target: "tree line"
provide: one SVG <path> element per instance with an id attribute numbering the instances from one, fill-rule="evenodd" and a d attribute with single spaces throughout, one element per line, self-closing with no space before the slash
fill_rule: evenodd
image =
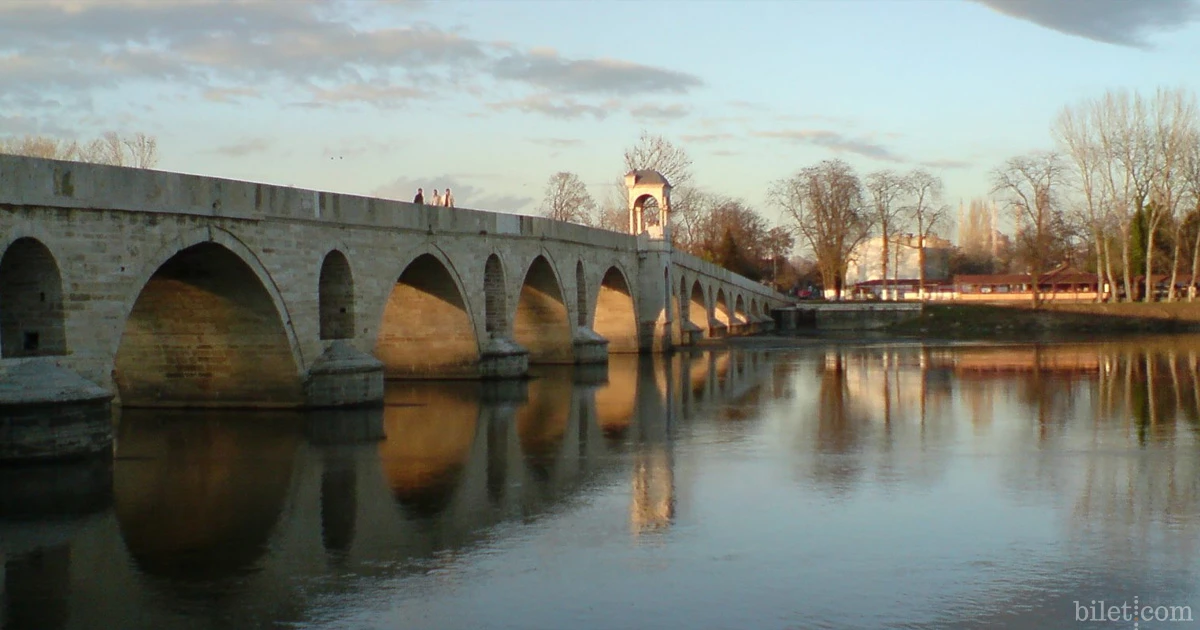
<path id="1" fill-rule="evenodd" d="M 35 135 L 16 137 L 0 138 L 0 154 L 5 154 L 140 168 L 154 168 L 158 163 L 157 138 L 140 132 L 124 135 L 113 132 L 107 132 L 97 138 L 87 141 L 71 140 Z"/>
<path id="2" fill-rule="evenodd" d="M 1156 275 L 1169 277 L 1165 300 L 1172 301 L 1177 297 L 1174 289 L 1183 274 L 1189 276 L 1188 301 L 1196 299 L 1196 277 L 1200 270 L 1200 121 L 1195 94 L 1182 88 L 1160 89 L 1148 96 L 1130 90 L 1116 90 L 1063 107 L 1053 126 L 1057 149 L 1013 158 L 995 172 L 995 184 L 1015 216 L 1017 239 L 1035 271 L 1072 249 L 1088 251 L 1088 264 L 1114 291 L 1113 299 L 1152 301 Z"/>

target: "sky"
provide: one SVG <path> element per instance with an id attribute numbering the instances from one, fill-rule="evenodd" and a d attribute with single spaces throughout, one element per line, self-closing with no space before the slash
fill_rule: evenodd
<path id="1" fill-rule="evenodd" d="M 781 216 L 766 200 L 770 184 L 826 159 L 841 158 L 860 171 L 926 169 L 944 179 L 949 204 L 989 195 L 989 171 L 1016 154 L 1053 148 L 1051 124 L 1062 108 L 1113 89 L 1200 88 L 1200 0 L 605 0 L 0 0 L 0 136 L 33 134 L 88 139 L 107 131 L 156 135 L 163 170 L 408 200 L 416 190 L 453 187 L 459 207 L 536 214 L 548 179 L 558 171 L 575 172 L 601 200 L 623 172 L 623 152 L 644 131 L 662 135 L 690 152 L 697 186 L 748 201 L 774 224 Z"/>

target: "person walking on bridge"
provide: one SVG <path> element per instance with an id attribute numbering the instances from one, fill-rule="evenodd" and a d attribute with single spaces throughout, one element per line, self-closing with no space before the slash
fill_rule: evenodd
<path id="1" fill-rule="evenodd" d="M 450 208 L 454 208 L 454 198 L 449 187 L 447 187 L 443 199 L 443 203 L 444 207 Z"/>
<path id="2" fill-rule="evenodd" d="M 413 203 L 416 204 L 423 205 L 424 201 L 423 188 L 418 188 L 415 197 L 414 195 Z"/>
<path id="3" fill-rule="evenodd" d="M 437 189 L 434 189 L 432 197 L 432 205 L 437 206 L 442 206 L 443 204 L 442 196 L 439 193 Z"/>

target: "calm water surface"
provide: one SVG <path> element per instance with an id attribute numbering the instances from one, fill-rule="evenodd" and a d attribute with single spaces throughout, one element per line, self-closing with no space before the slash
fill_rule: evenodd
<path id="1" fill-rule="evenodd" d="M 606 371 L 556 368 L 523 385 L 390 384 L 384 410 L 314 414 L 123 412 L 112 462 L 0 471 L 1 623 L 6 628 L 948 628 L 1133 628 L 1133 620 L 1080 626 L 1080 608 L 1093 602 L 1200 608 L 1200 338 L 1176 338 L 1105 344 L 958 346 L 889 345 L 702 352 L 655 360 L 615 357 Z M 1142 629 L 1196 624 L 1139 622 Z"/>

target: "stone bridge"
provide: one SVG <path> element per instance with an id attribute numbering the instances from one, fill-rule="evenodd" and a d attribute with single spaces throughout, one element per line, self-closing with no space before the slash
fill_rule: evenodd
<path id="1" fill-rule="evenodd" d="M 106 406 L 111 398 L 127 407 L 330 407 L 383 401 L 383 379 L 482 379 L 523 377 L 531 364 L 603 363 L 609 354 L 665 351 L 706 338 L 751 332 L 770 325 L 770 312 L 786 300 L 771 289 L 669 247 L 668 242 L 538 218 L 411 203 L 164 172 L 0 155 L 0 404 L 13 427 L 21 405 L 70 401 Z M 42 438 L 70 451 L 64 441 L 94 439 L 61 431 L 57 435 L 28 436 L 23 448 L 37 450 Z M 17 447 L 0 437 L 0 460 Z"/>

